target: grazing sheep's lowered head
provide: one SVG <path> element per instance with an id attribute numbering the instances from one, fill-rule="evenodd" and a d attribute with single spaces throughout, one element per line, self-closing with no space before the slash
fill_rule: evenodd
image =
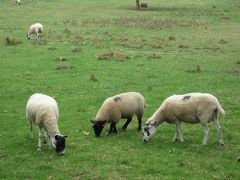
<path id="1" fill-rule="evenodd" d="M 54 139 L 52 139 L 52 144 L 54 148 L 58 155 L 62 155 L 60 156 L 64 155 L 65 147 L 65 138 L 67 138 L 67 136 L 59 134 L 56 134 L 54 137 Z"/>
<path id="2" fill-rule="evenodd" d="M 156 131 L 157 125 L 156 127 L 157 122 L 153 122 L 155 123 L 147 123 L 144 125 L 143 132 L 144 137 L 143 138 L 144 142 L 147 142 L 149 139 Z"/>
<path id="3" fill-rule="evenodd" d="M 100 136 L 103 129 L 106 123 L 106 121 L 98 121 L 92 120 L 90 121 L 93 125 L 93 127 L 95 134 L 95 136 L 98 137 Z"/>

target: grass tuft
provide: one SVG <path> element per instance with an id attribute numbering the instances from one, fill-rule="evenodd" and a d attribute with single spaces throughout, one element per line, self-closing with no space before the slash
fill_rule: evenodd
<path id="1" fill-rule="evenodd" d="M 95 74 L 90 74 L 90 80 L 94 82 L 98 82 L 98 79 L 97 79 Z"/>
<path id="2" fill-rule="evenodd" d="M 108 60 L 113 59 L 117 61 L 124 61 L 130 58 L 131 57 L 127 56 L 129 55 L 121 51 L 109 51 L 111 52 L 106 52 L 102 53 L 99 55 L 97 57 L 98 60 Z"/>
<path id="3" fill-rule="evenodd" d="M 22 41 L 18 40 L 15 38 L 6 37 L 5 40 L 5 45 L 13 45 L 22 44 Z"/>
<path id="4" fill-rule="evenodd" d="M 70 59 L 65 56 L 59 56 L 55 58 L 55 61 L 60 61 L 61 62 L 66 61 L 70 61 L 68 60 Z"/>
<path id="5" fill-rule="evenodd" d="M 198 73 L 202 72 L 202 71 L 199 65 L 197 65 L 195 69 L 191 70 L 188 70 L 185 72 L 190 73 Z"/>
<path id="6" fill-rule="evenodd" d="M 58 70 L 62 70 L 73 69 L 73 66 L 71 65 L 61 64 L 57 64 L 55 69 Z"/>

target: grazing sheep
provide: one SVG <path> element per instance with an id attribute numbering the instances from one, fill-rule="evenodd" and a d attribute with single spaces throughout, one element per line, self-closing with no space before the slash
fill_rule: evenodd
<path id="1" fill-rule="evenodd" d="M 27 34 L 27 36 L 28 40 L 32 39 L 32 35 L 35 34 L 36 34 L 37 38 L 37 39 L 41 39 L 43 32 L 43 25 L 39 23 L 34 23 L 36 24 L 31 25 Z"/>
<path id="2" fill-rule="evenodd" d="M 134 92 L 126 92 L 128 93 L 124 93 L 111 97 L 107 98 L 102 105 L 96 116 L 95 120 L 90 120 L 93 124 L 93 128 L 95 132 L 95 136 L 99 137 L 106 123 L 111 123 L 110 128 L 108 133 L 110 134 L 114 131 L 116 133 L 117 133 L 116 124 L 121 118 L 127 119 L 126 123 L 123 125 L 122 129 L 125 130 L 130 122 L 131 122 L 133 115 L 136 114 L 138 121 L 138 130 L 141 130 L 141 126 L 142 118 L 144 111 L 146 107 L 144 98 L 140 93 Z"/>
<path id="3" fill-rule="evenodd" d="M 14 0 L 14 2 L 19 4 L 20 6 L 21 4 L 21 0 Z"/>
<path id="4" fill-rule="evenodd" d="M 216 97 L 210 94 L 202 93 L 190 93 L 188 94 L 178 95 L 174 95 L 167 98 L 153 115 L 149 118 L 144 127 L 143 134 L 144 132 L 144 138 L 143 138 L 145 142 L 149 140 L 150 136 L 154 134 L 157 128 L 161 123 L 165 122 L 169 123 L 176 124 L 176 132 L 172 142 L 179 140 L 180 142 L 184 142 L 183 136 L 181 130 L 181 121 L 194 124 L 195 123 L 201 123 L 204 129 L 204 136 L 202 144 L 206 145 L 208 141 L 208 136 L 209 132 L 208 123 L 212 120 L 219 135 L 220 139 L 219 141 L 221 146 L 224 146 L 224 142 L 223 137 L 222 130 L 218 122 L 218 112 L 220 112 L 224 117 L 225 113 Z"/>
<path id="5" fill-rule="evenodd" d="M 56 102 L 53 98 L 43 94 L 40 94 L 36 93 L 38 94 L 33 94 L 29 99 L 26 106 L 26 116 L 29 121 L 30 138 L 33 139 L 33 134 L 32 123 L 35 123 L 38 127 L 39 132 L 38 141 L 38 150 L 41 150 L 41 146 L 42 128 L 44 131 L 44 143 L 46 143 L 47 134 L 48 134 L 49 140 L 49 147 L 53 146 L 56 151 L 59 155 L 63 155 L 65 147 L 65 138 L 68 136 L 61 135 L 59 131 L 57 123 L 59 116 L 59 112 L 58 107 Z"/>

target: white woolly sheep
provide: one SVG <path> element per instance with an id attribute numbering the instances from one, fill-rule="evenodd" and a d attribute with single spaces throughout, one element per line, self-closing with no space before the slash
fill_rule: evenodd
<path id="1" fill-rule="evenodd" d="M 21 0 L 15 0 L 13 1 L 19 5 L 21 4 Z"/>
<path id="2" fill-rule="evenodd" d="M 210 94 L 204 93 L 191 93 L 187 94 L 179 95 L 174 95 L 167 98 L 153 115 L 149 118 L 144 127 L 143 134 L 144 132 L 144 138 L 143 138 L 145 142 L 149 140 L 150 136 L 155 133 L 156 129 L 161 123 L 165 122 L 169 123 L 176 124 L 176 132 L 172 142 L 178 141 L 182 142 L 184 141 L 183 136 L 181 130 L 181 122 L 185 122 L 194 124 L 195 123 L 201 123 L 204 129 L 204 137 L 202 143 L 204 145 L 206 145 L 208 141 L 208 136 L 209 132 L 208 123 L 212 120 L 218 133 L 220 138 L 219 141 L 221 146 L 224 146 L 224 142 L 223 137 L 222 130 L 218 122 L 218 112 L 220 112 L 224 117 L 225 113 L 219 102 L 217 98 Z"/>
<path id="3" fill-rule="evenodd" d="M 41 150 L 41 148 L 42 128 L 44 131 L 44 143 L 46 143 L 47 134 L 48 134 L 49 140 L 49 147 L 53 146 L 56 151 L 59 155 L 63 155 L 65 147 L 65 138 L 68 136 L 61 135 L 59 131 L 57 123 L 59 116 L 59 112 L 58 107 L 56 102 L 53 98 L 43 94 L 40 94 L 36 93 L 31 96 L 28 101 L 26 107 L 26 116 L 29 121 L 30 138 L 33 139 L 33 134 L 32 123 L 35 123 L 38 127 L 39 132 L 38 141 L 38 150 Z"/>
<path id="4" fill-rule="evenodd" d="M 121 118 L 127 119 L 127 120 L 121 129 L 125 130 L 130 122 L 131 122 L 133 116 L 136 114 L 138 121 L 138 130 L 141 130 L 141 126 L 142 118 L 144 111 L 146 107 L 144 98 L 140 93 L 134 92 L 126 92 L 128 93 L 124 93 L 111 97 L 107 98 L 102 105 L 97 114 L 95 120 L 90 120 L 93 124 L 93 128 L 95 132 L 95 134 L 98 138 L 100 136 L 101 132 L 104 127 L 106 123 L 111 123 L 110 128 L 108 133 L 110 134 L 114 131 L 116 133 L 117 133 L 116 124 Z"/>
<path id="5" fill-rule="evenodd" d="M 36 34 L 37 38 L 37 39 L 41 39 L 43 32 L 43 25 L 39 23 L 34 23 L 36 24 L 31 25 L 27 34 L 27 36 L 28 40 L 32 39 L 32 35 L 35 34 Z"/>

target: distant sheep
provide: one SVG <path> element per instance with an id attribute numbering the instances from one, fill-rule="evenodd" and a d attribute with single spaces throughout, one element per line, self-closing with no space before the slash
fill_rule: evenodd
<path id="1" fill-rule="evenodd" d="M 57 123 L 59 116 L 59 112 L 58 107 L 56 102 L 53 98 L 43 94 L 33 94 L 29 99 L 26 106 L 26 116 L 29 121 L 30 138 L 33 139 L 33 134 L 32 123 L 35 123 L 38 127 L 39 132 L 38 141 L 38 150 L 41 150 L 41 148 L 42 128 L 44 131 L 44 143 L 46 143 L 47 133 L 49 137 L 49 147 L 53 146 L 56 151 L 59 155 L 63 155 L 65 147 L 65 138 L 68 136 L 61 135 L 59 131 Z"/>
<path id="2" fill-rule="evenodd" d="M 21 0 L 14 0 L 14 2 L 20 5 L 21 5 Z"/>
<path id="3" fill-rule="evenodd" d="M 109 131 L 110 135 L 113 131 L 117 134 L 116 123 L 122 118 L 127 119 L 126 123 L 123 125 L 122 129 L 125 130 L 130 122 L 131 122 L 133 116 L 136 114 L 138 121 L 138 130 L 141 130 L 141 126 L 142 118 L 144 111 L 146 107 L 144 97 L 140 94 L 136 92 L 126 92 L 128 93 L 124 93 L 111 97 L 107 98 L 102 105 L 96 116 L 95 120 L 90 120 L 93 124 L 93 128 L 95 132 L 95 136 L 99 137 L 106 123 L 111 123 Z"/>
<path id="4" fill-rule="evenodd" d="M 181 129 L 181 122 L 185 122 L 194 124 L 197 123 L 201 123 L 204 129 L 204 137 L 202 143 L 205 146 L 208 142 L 208 136 L 209 132 L 208 123 L 212 120 L 218 133 L 220 138 L 219 141 L 221 146 L 224 146 L 224 142 L 223 137 L 222 130 L 218 122 L 218 112 L 220 112 L 224 117 L 225 113 L 219 102 L 216 97 L 210 94 L 202 93 L 191 93 L 187 94 L 179 95 L 174 95 L 167 98 L 162 104 L 156 112 L 149 118 L 144 127 L 143 134 L 144 132 L 144 141 L 148 141 L 151 135 L 155 133 L 156 129 L 161 123 L 165 122 L 169 123 L 176 124 L 176 132 L 173 141 L 179 140 L 180 142 L 184 141 Z"/>
<path id="5" fill-rule="evenodd" d="M 37 39 L 41 39 L 41 38 L 43 34 L 43 25 L 39 23 L 34 23 L 36 24 L 31 25 L 27 34 L 27 36 L 28 40 L 32 39 L 32 35 L 35 34 L 36 34 Z"/>

